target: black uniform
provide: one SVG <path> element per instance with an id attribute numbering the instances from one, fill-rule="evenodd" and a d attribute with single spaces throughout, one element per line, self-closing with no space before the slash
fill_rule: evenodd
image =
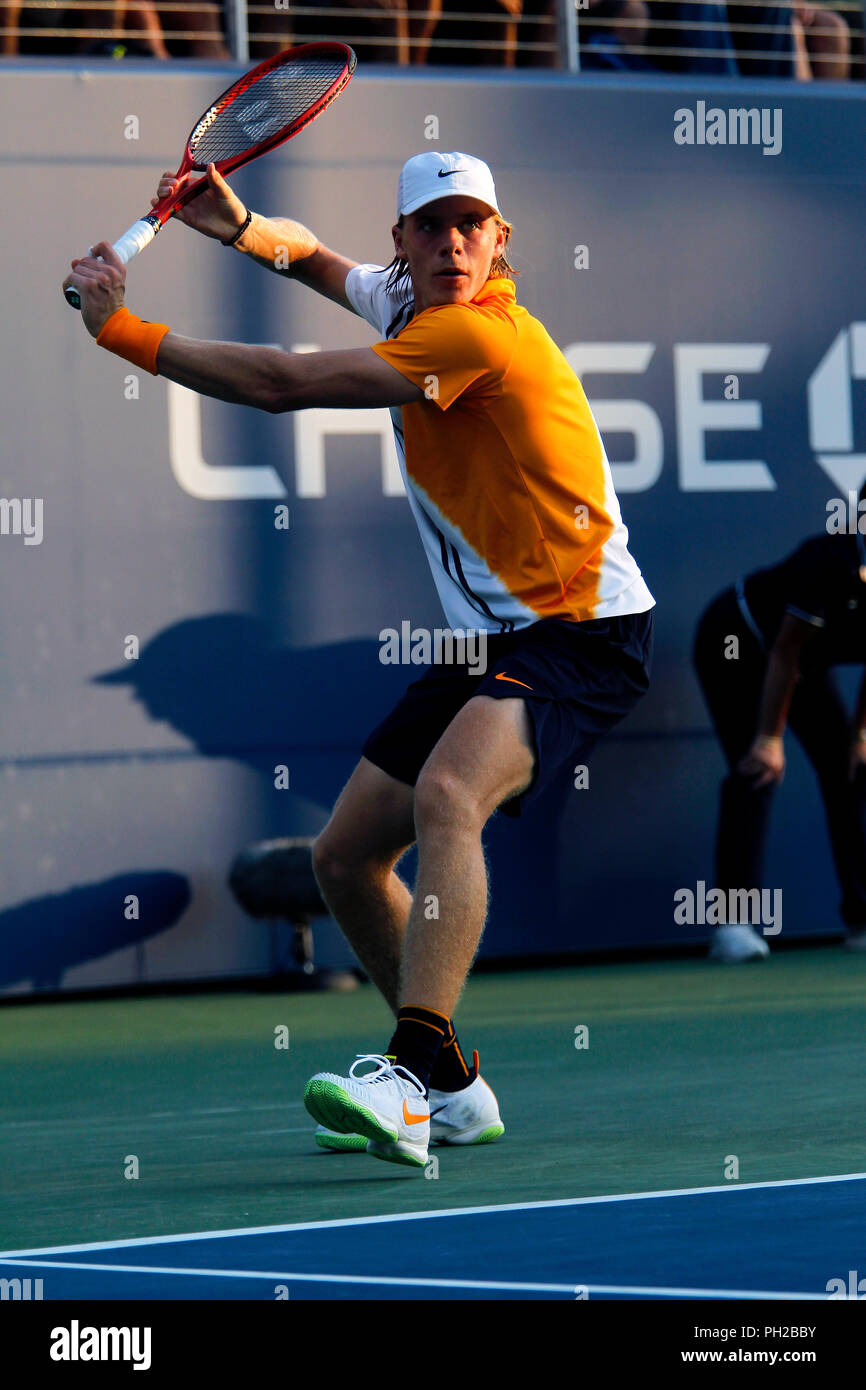
<path id="1" fill-rule="evenodd" d="M 844 664 L 866 664 L 866 538 L 860 535 L 828 534 L 808 540 L 780 564 L 753 572 L 717 597 L 702 615 L 696 632 L 694 665 L 731 772 L 722 784 L 716 858 L 716 885 L 724 889 L 761 887 L 766 832 L 774 787 L 754 788 L 754 780 L 736 774 L 736 766 L 749 750 L 757 733 L 767 656 L 787 611 L 816 626 L 816 634 L 801 653 L 801 676 L 790 706 L 788 723 L 816 771 L 824 803 L 836 870 L 842 890 L 841 916 L 850 927 L 866 927 L 866 769 L 861 768 L 852 782 L 849 778 L 850 719 L 834 681 L 832 668 Z M 725 641 L 732 634 L 739 638 L 739 659 L 725 658 Z"/>

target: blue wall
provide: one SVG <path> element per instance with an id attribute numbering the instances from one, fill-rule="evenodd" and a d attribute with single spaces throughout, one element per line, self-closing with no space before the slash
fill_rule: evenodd
<path id="1" fill-rule="evenodd" d="M 159 171 L 176 163 L 180 140 L 227 73 L 128 64 L 86 73 L 57 66 L 5 69 L 0 87 L 3 174 L 26 218 L 0 271 L 4 308 L 2 497 L 44 500 L 42 544 L 0 535 L 0 991 L 215 977 L 270 970 L 271 940 L 234 907 L 224 882 L 228 862 L 249 839 L 319 831 L 367 733 L 416 674 L 378 663 L 381 628 L 443 623 L 405 498 L 394 493 L 386 414 L 346 420 L 269 416 L 192 397 L 146 376 L 129 400 L 127 365 L 95 349 L 59 293 L 67 260 L 101 237 L 115 238 L 146 208 Z M 592 756 L 589 791 L 573 789 L 568 769 L 534 815 L 515 824 L 497 816 L 486 833 L 494 886 L 485 953 L 518 955 L 700 939 L 673 921 L 674 891 L 711 878 L 716 796 L 722 765 L 689 663 L 693 625 L 706 602 L 740 573 L 781 556 L 824 525 L 826 503 L 866 474 L 863 254 L 865 109 L 860 91 L 539 76 L 426 78 L 367 69 L 321 122 L 234 180 L 241 197 L 260 211 L 294 216 L 353 259 L 387 261 L 397 173 L 404 158 L 424 148 L 467 149 L 490 161 L 513 234 L 520 297 L 578 365 L 606 438 L 635 554 L 658 601 L 654 687 L 638 712 Z M 196 336 L 337 348 L 373 341 L 362 321 L 171 223 L 129 272 L 128 301 L 135 312 Z M 783 888 L 785 934 L 838 930 L 837 896 L 815 782 L 795 747 L 774 820 L 767 884 Z M 781 111 L 782 150 L 675 143 L 676 111 L 703 102 Z M 93 680 L 122 663 L 128 635 L 141 642 L 127 685 Z M 344 962 L 347 953 L 333 923 L 318 932 L 322 961 Z M 274 506 L 290 506 L 290 530 L 274 529 Z M 289 767 L 290 790 L 274 789 L 275 765 Z M 324 475 L 317 473 L 316 430 L 325 434 Z M 725 400 L 725 377 L 739 377 L 739 401 Z M 130 894 L 141 900 L 138 920 L 123 915 Z"/>

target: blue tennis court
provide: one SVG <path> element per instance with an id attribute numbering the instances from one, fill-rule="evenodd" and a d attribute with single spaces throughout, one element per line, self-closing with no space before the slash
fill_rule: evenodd
<path id="1" fill-rule="evenodd" d="M 41 1279 L 43 1299 L 176 1300 L 358 1299 L 691 1299 L 826 1300 L 831 1279 L 845 1280 L 866 1262 L 866 1173 L 822 1178 L 435 1211 L 4 1252 L 0 1256 L 2 1278 Z"/>

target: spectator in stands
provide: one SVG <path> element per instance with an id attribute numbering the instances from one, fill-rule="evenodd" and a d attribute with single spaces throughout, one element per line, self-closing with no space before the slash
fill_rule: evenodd
<path id="1" fill-rule="evenodd" d="M 30 56 L 35 54 L 64 53 L 70 51 L 71 43 L 57 32 L 66 24 L 65 10 L 27 9 L 21 0 L 9 0 L 9 3 L 0 3 L 0 54 L 5 57 Z M 50 31 L 43 34 L 38 32 L 19 34 L 22 29 L 26 31 Z"/>
<path id="2" fill-rule="evenodd" d="M 517 67 L 556 68 L 563 66 L 562 48 L 559 27 L 560 6 L 557 0 L 524 0 L 518 27 L 518 44 L 516 62 Z"/>
<path id="3" fill-rule="evenodd" d="M 205 0 L 193 0 L 181 10 L 166 10 L 149 0 L 118 0 L 113 9 L 93 9 L 85 3 L 63 9 L 28 8 L 24 0 L 8 0 L 0 6 L 0 35 L 4 56 L 61 56 L 152 57 L 162 60 L 178 57 L 225 59 L 230 56 L 223 35 L 220 6 Z M 19 35 L 16 30 L 40 31 Z"/>
<path id="4" fill-rule="evenodd" d="M 713 0 L 650 0 L 652 27 L 649 43 L 657 50 L 659 65 L 669 71 L 808 81 L 814 78 L 848 78 L 850 37 L 846 23 L 838 14 L 819 6 L 802 4 L 800 0 L 768 5 L 717 3 Z M 682 50 L 671 55 L 670 49 Z"/>
<path id="5" fill-rule="evenodd" d="M 802 32 L 791 4 L 783 3 L 763 7 L 747 4 L 727 4 L 727 13 L 737 57 L 737 66 L 741 76 L 810 80 L 811 75 Z"/>
<path id="6" fill-rule="evenodd" d="M 644 0 L 588 0 L 586 9 L 581 11 L 579 18 L 580 61 L 583 68 L 590 70 L 638 71 L 657 68 L 646 50 L 649 35 L 650 5 Z"/>
<path id="7" fill-rule="evenodd" d="M 649 0 L 649 29 L 647 39 L 654 63 L 664 71 L 735 77 L 739 75 L 790 78 L 797 76 L 797 49 L 789 4 L 761 7 L 750 4 L 737 6 L 714 0 Z"/>
<path id="8" fill-rule="evenodd" d="M 412 61 L 410 39 L 410 8 L 405 0 L 297 0 L 301 8 L 321 7 L 321 13 L 299 14 L 289 4 L 271 16 L 249 14 L 250 54 L 257 58 L 264 58 L 292 44 L 331 39 L 350 42 L 363 62 L 405 65 Z M 412 37 L 423 38 L 424 26 L 423 22 L 412 26 Z M 334 15 L 326 11 L 340 6 L 345 13 Z M 380 16 L 368 13 L 380 9 Z M 419 5 L 422 11 L 433 6 Z M 432 30 L 435 19 L 428 24 Z"/>
<path id="9" fill-rule="evenodd" d="M 784 732 L 790 726 L 818 776 L 841 893 L 840 913 L 849 931 L 847 946 L 866 951 L 866 669 L 862 675 L 853 719 L 848 713 L 832 679 L 833 667 L 852 664 L 866 668 L 866 536 L 851 528 L 810 538 L 782 562 L 753 572 L 715 598 L 699 621 L 694 648 L 695 668 L 730 771 L 721 788 L 714 886 L 723 890 L 762 888 L 764 849 L 773 794 L 785 771 Z M 747 923 L 727 923 L 716 928 L 712 957 L 732 963 L 768 955 L 767 942 Z M 866 481 L 859 494 L 858 524 L 866 524 Z"/>
<path id="10" fill-rule="evenodd" d="M 150 0 L 119 0 L 112 10 L 89 9 L 85 4 L 79 9 L 67 12 L 76 29 L 90 31 L 88 36 L 79 35 L 73 53 L 85 56 L 102 56 L 120 58 L 125 56 L 146 57 L 168 60 L 171 56 L 166 46 L 159 14 Z"/>
<path id="11" fill-rule="evenodd" d="M 697 73 L 718 76 L 738 76 L 738 67 L 734 44 L 729 25 L 729 10 L 724 1 L 706 0 L 651 0 L 650 9 L 652 27 L 649 40 L 659 64 L 665 71 Z"/>
<path id="12" fill-rule="evenodd" d="M 182 10 L 165 9 L 155 0 L 155 6 L 159 14 L 168 47 L 172 57 L 185 57 L 218 60 L 228 60 L 230 53 L 224 36 L 223 5 L 205 0 L 183 0 L 184 6 Z"/>
<path id="13" fill-rule="evenodd" d="M 65 31 L 75 27 L 75 14 L 59 7 L 55 9 L 31 8 L 22 0 L 8 0 L 0 5 L 0 54 L 6 57 L 50 55 L 65 55 L 74 51 L 75 41 Z"/>
<path id="14" fill-rule="evenodd" d="M 432 45 L 427 54 L 427 65 L 488 67 L 492 66 L 510 68 L 516 65 L 518 26 L 523 7 L 523 0 L 441 0 L 442 16 L 435 28 Z"/>
<path id="15" fill-rule="evenodd" d="M 808 4 L 795 0 L 794 9 L 796 19 L 802 32 L 811 77 L 816 80 L 847 81 L 850 76 L 851 35 L 847 22 L 840 14 L 822 4 Z"/>
<path id="16" fill-rule="evenodd" d="M 799 0 L 763 6 L 752 4 L 725 4 L 723 0 L 588 0 L 587 11 L 580 16 L 581 59 L 583 67 L 628 70 L 660 69 L 664 71 L 719 76 L 767 77 L 803 80 L 822 79 L 846 80 L 850 70 L 850 35 L 844 18 L 820 5 L 808 5 Z"/>

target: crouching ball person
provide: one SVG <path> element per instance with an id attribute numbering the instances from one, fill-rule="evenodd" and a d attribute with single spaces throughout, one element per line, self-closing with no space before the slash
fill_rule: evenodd
<path id="1" fill-rule="evenodd" d="M 511 229 L 501 214 L 488 165 L 465 153 L 427 153 L 410 158 L 400 174 L 393 260 L 389 266 L 360 264 L 330 250 L 300 223 L 253 214 L 211 168 L 209 190 L 180 213 L 180 221 L 315 290 L 368 321 L 380 340 L 369 348 L 309 354 L 189 339 L 129 314 L 123 305 L 124 269 L 105 242 L 74 266 L 67 283 L 80 289 L 84 322 L 101 346 L 195 391 L 272 411 L 389 406 L 409 503 L 450 629 L 484 634 L 487 671 L 482 675 L 462 664 L 431 666 L 372 734 L 314 849 L 314 867 L 324 899 L 397 1021 L 383 1050 L 363 1054 L 346 1074 L 321 1072 L 306 1087 L 305 1102 L 325 1147 L 363 1149 L 387 1161 L 424 1167 L 430 1141 L 469 1145 L 497 1139 L 505 1132 L 496 1097 L 458 1042 L 452 1018 L 482 934 L 488 886 L 480 834 L 495 810 L 519 817 L 568 761 L 579 759 L 635 706 L 648 687 L 654 601 L 632 556 L 601 439 L 579 381 L 541 323 L 518 304 L 506 249 Z M 397 861 L 414 842 L 419 847 L 415 897 L 396 873 Z M 424 916 L 431 894 L 439 902 L 436 921 Z M 157 196 L 173 188 L 166 174 Z"/>
<path id="2" fill-rule="evenodd" d="M 862 677 L 852 720 L 833 680 L 833 667 L 848 664 L 866 667 L 866 536 L 852 530 L 813 537 L 779 563 L 747 575 L 712 601 L 698 623 L 694 648 L 694 665 L 730 771 L 721 788 L 716 854 L 716 886 L 724 891 L 762 887 L 764 852 L 772 799 L 785 771 L 784 734 L 788 726 L 802 746 L 818 777 L 841 895 L 840 914 L 848 929 L 847 947 L 866 951 L 866 671 Z M 770 952 L 766 941 L 749 923 L 727 923 L 716 928 L 710 957 L 730 963 L 763 958 Z M 858 500 L 866 519 L 866 482 Z M 738 640 L 736 660 L 728 648 L 732 636 Z"/>

